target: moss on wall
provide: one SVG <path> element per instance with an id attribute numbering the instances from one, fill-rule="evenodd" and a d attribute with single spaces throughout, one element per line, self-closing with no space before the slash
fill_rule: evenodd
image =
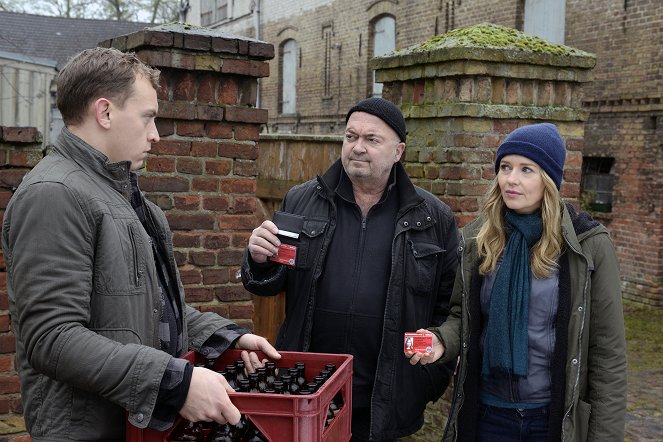
<path id="1" fill-rule="evenodd" d="M 530 35 L 514 29 L 489 23 L 484 23 L 477 25 L 456 29 L 434 37 L 420 44 L 396 52 L 396 54 L 402 54 L 424 52 L 442 48 L 453 48 L 462 47 L 485 48 L 513 49 L 517 50 L 558 55 L 591 55 L 583 51 L 563 45 L 551 43 L 536 36 Z"/>

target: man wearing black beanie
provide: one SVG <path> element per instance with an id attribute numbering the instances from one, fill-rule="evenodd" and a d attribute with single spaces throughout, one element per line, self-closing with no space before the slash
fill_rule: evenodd
<path id="1" fill-rule="evenodd" d="M 276 348 L 282 350 L 353 354 L 352 441 L 389 441 L 414 433 L 422 426 L 425 404 L 440 397 L 449 382 L 450 368 L 441 364 L 411 366 L 402 353 L 404 332 L 441 324 L 446 318 L 457 265 L 457 229 L 451 210 L 435 196 L 413 185 L 400 161 L 405 148 L 406 128 L 402 113 L 394 104 L 381 98 L 367 98 L 348 110 L 341 158 L 322 175 L 290 190 L 272 221 L 266 219 L 251 235 L 244 257 L 241 274 L 245 288 L 256 295 L 269 296 L 286 291 L 286 318 L 279 331 Z M 284 243 L 288 245 L 288 259 L 284 259 Z"/>

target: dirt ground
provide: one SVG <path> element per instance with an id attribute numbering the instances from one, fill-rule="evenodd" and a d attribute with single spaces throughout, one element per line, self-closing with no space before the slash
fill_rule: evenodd
<path id="1" fill-rule="evenodd" d="M 636 304 L 625 302 L 624 307 L 627 344 L 628 370 L 628 389 L 626 431 L 625 441 L 632 442 L 658 442 L 663 441 L 663 308 L 654 309 L 640 306 Z"/>

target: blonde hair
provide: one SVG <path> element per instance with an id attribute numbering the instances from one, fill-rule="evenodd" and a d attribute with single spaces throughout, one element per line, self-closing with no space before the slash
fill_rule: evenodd
<path id="1" fill-rule="evenodd" d="M 548 277 L 557 266 L 557 258 L 561 255 L 563 242 L 561 228 L 562 206 L 563 202 L 555 184 L 542 168 L 541 173 L 544 185 L 544 192 L 541 207 L 543 230 L 541 237 L 531 250 L 530 260 L 532 272 L 538 278 Z M 483 258 L 479 268 L 481 275 L 493 272 L 504 251 L 506 240 L 504 217 L 506 206 L 503 200 L 498 182 L 497 177 L 495 177 L 482 211 L 483 223 L 476 238 L 478 246 L 479 256 Z"/>

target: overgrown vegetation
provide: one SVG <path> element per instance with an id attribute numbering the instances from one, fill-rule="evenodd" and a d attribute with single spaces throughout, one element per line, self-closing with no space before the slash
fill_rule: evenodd
<path id="1" fill-rule="evenodd" d="M 396 53 L 407 52 L 424 52 L 440 48 L 463 47 L 496 48 L 510 49 L 559 55 L 589 55 L 583 51 L 563 45 L 551 43 L 536 36 L 527 34 L 511 28 L 488 23 L 455 29 L 444 34 L 438 35 L 416 46 L 405 49 Z"/>

